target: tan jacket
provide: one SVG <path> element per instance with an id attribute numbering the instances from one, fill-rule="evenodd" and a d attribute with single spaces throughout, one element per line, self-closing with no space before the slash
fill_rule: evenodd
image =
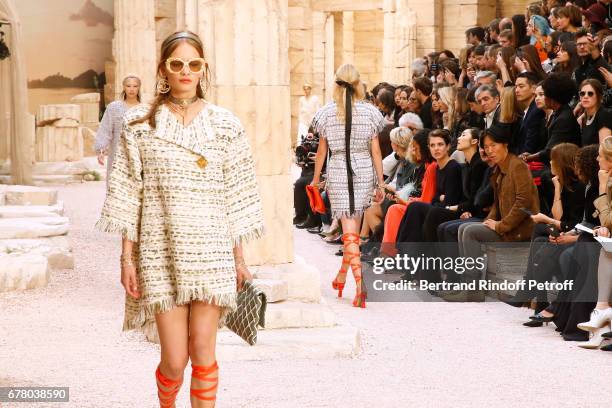
<path id="1" fill-rule="evenodd" d="M 612 179 L 609 179 L 607 187 L 607 195 L 599 197 L 594 201 L 594 205 L 597 211 L 601 226 L 604 226 L 611 230 L 612 226 Z"/>
<path id="2" fill-rule="evenodd" d="M 531 237 L 534 224 L 531 218 L 520 208 L 526 208 L 534 214 L 539 213 L 539 200 L 537 190 L 528 167 L 523 161 L 510 152 L 506 159 L 496 167 L 491 176 L 491 184 L 494 190 L 494 203 L 487 218 L 500 221 L 496 227 L 496 232 L 501 235 L 503 241 L 529 241 Z"/>

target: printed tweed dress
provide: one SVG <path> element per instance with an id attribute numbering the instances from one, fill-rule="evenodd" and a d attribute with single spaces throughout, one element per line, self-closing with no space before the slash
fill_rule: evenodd
<path id="1" fill-rule="evenodd" d="M 327 165 L 326 186 L 331 206 L 332 218 L 338 218 L 345 216 L 354 217 L 363 215 L 364 211 L 371 205 L 372 194 L 375 186 L 375 175 L 370 148 L 372 139 L 378 135 L 385 125 L 385 121 L 381 113 L 372 104 L 361 101 L 356 101 L 352 110 L 352 122 L 350 140 L 350 146 L 351 166 L 354 172 L 353 180 L 354 196 L 354 211 L 351 215 L 346 160 L 345 125 L 344 118 L 338 120 L 337 113 L 337 106 L 335 102 L 327 104 L 316 113 L 312 124 L 321 137 L 326 138 L 331 154 Z"/>
<path id="2" fill-rule="evenodd" d="M 137 277 L 141 296 L 138 300 L 126 294 L 126 305 L 123 329 L 149 329 L 148 325 L 155 325 L 154 315 L 195 300 L 211 303 L 221 307 L 220 327 L 224 326 L 226 314 L 236 308 L 236 275 L 233 247 L 237 244 L 260 237 L 263 233 L 263 212 L 256 179 L 254 163 L 246 135 L 239 121 L 231 112 L 208 103 L 189 125 L 183 126 L 166 106 L 161 106 L 156 115 L 156 128 L 152 129 L 147 122 L 129 125 L 131 121 L 143 117 L 150 107 L 143 105 L 133 108 L 125 114 L 123 130 L 117 149 L 101 217 L 96 225 L 97 229 L 107 232 L 120 232 L 122 236 L 137 243 Z"/>

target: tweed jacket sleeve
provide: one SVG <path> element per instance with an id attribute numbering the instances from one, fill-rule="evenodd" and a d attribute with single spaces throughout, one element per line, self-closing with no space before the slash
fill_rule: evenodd
<path id="1" fill-rule="evenodd" d="M 240 125 L 236 132 L 230 136 L 227 152 L 223 167 L 226 204 L 230 233 L 234 246 L 260 237 L 264 232 L 263 211 L 257 181 L 254 161 L 245 131 Z"/>
<path id="2" fill-rule="evenodd" d="M 107 193 L 101 215 L 95 227 L 99 230 L 105 232 L 118 232 L 131 241 L 138 242 L 143 190 L 142 163 L 139 148 L 137 143 L 138 129 L 147 125 L 141 124 L 131 125 L 127 124 L 138 117 L 132 112 L 128 112 L 125 116 L 120 139 L 118 143 L 107 189 Z"/>

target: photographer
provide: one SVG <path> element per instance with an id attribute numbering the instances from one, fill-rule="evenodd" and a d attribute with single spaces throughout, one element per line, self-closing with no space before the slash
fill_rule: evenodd
<path id="1" fill-rule="evenodd" d="M 306 192 L 305 187 L 312 182 L 314 174 L 314 161 L 319 144 L 319 135 L 313 131 L 313 127 L 310 127 L 307 135 L 303 137 L 296 149 L 296 164 L 302 169 L 301 174 L 294 184 L 294 200 L 295 216 L 292 223 L 298 228 L 317 229 L 321 228 L 321 219 L 319 215 L 312 212 Z"/>

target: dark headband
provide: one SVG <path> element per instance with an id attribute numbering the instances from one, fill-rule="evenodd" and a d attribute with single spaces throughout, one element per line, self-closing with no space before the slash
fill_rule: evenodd
<path id="1" fill-rule="evenodd" d="M 182 39 L 191 39 L 201 44 L 201 40 L 195 34 L 185 31 L 176 34 L 166 39 L 161 47 L 165 47 L 172 42 Z"/>

